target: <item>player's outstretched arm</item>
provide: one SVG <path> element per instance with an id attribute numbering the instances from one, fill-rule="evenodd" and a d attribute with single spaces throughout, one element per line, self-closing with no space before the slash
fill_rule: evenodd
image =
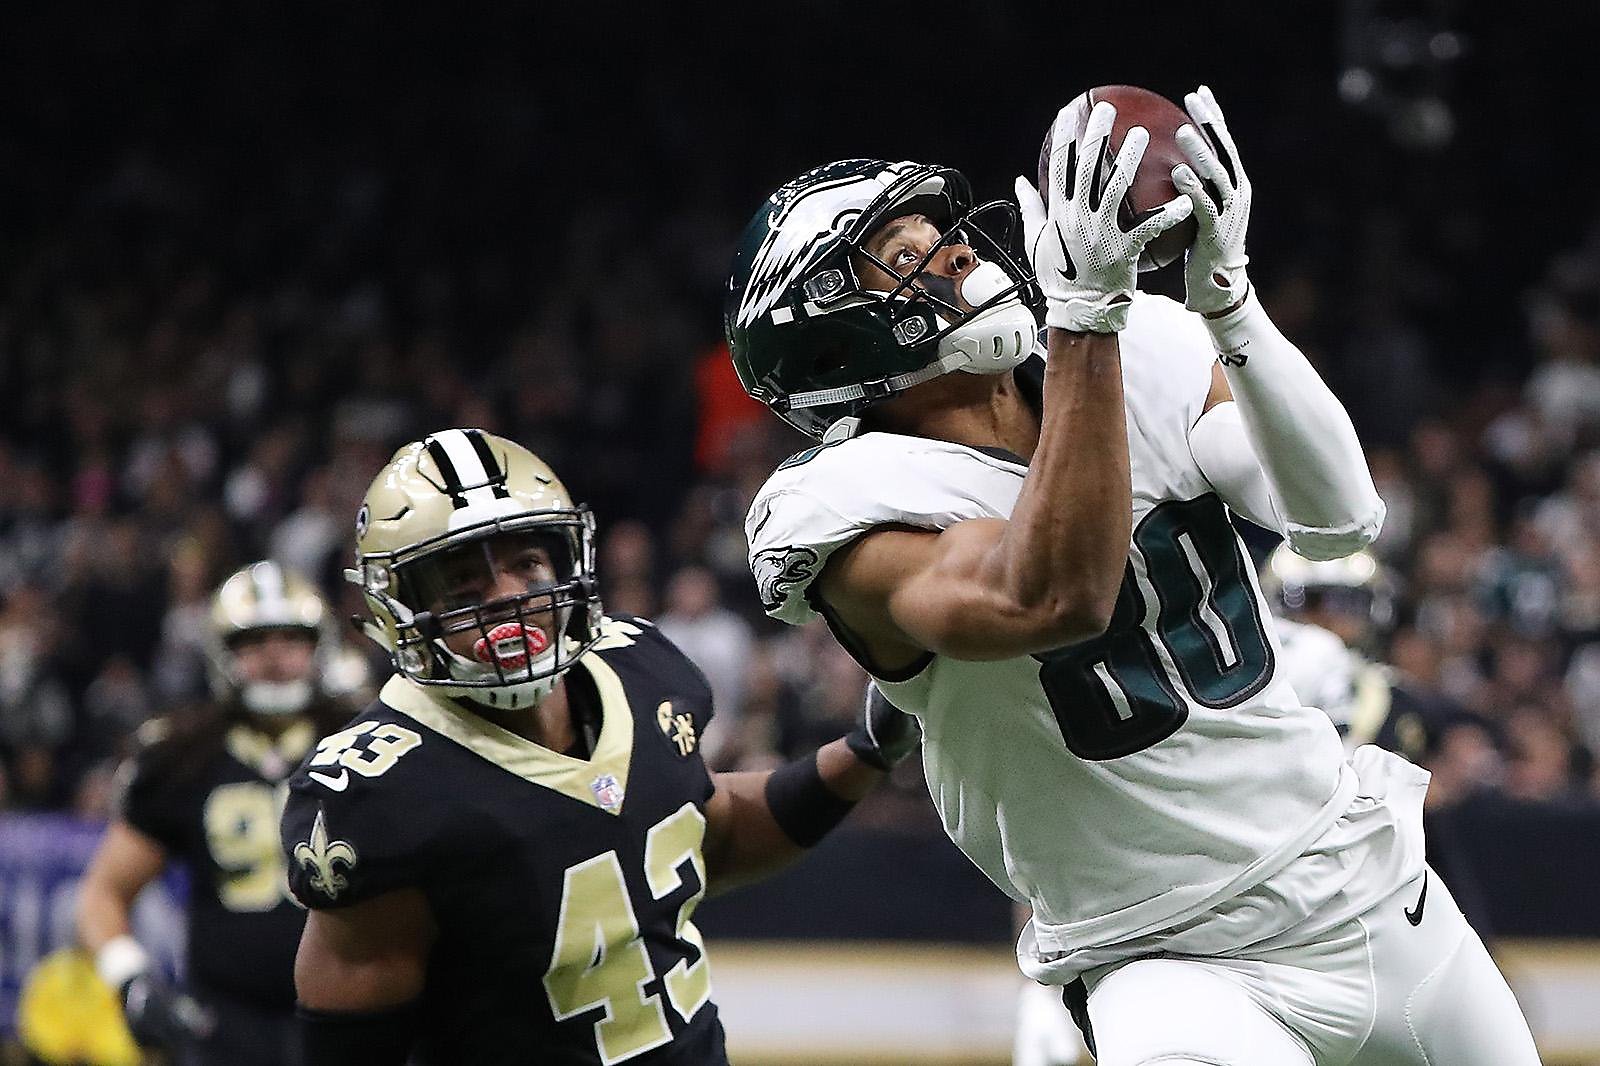
<path id="1" fill-rule="evenodd" d="M 117 992 L 131 1033 L 142 1046 L 170 1047 L 209 1032 L 214 1022 L 208 1011 L 191 997 L 168 986 L 154 969 L 146 952 L 133 936 L 129 919 L 134 899 L 165 868 L 166 852 L 157 841 L 120 819 L 112 823 L 96 851 L 79 889 L 77 924 L 79 942 L 94 956 L 99 976 Z"/>
<path id="2" fill-rule="evenodd" d="M 1097 104 L 1079 137 L 1065 108 L 1057 118 L 1045 197 L 1020 177 L 1016 185 L 1031 260 L 1047 305 L 1048 355 L 1040 438 L 1010 519 L 961 522 L 938 533 L 876 530 L 832 557 L 820 580 L 823 597 L 878 662 L 889 665 L 926 650 L 962 659 L 998 659 L 1047 650 L 1097 634 L 1108 624 L 1123 576 L 1131 531 L 1131 492 L 1118 331 L 1126 324 L 1141 250 L 1148 241 L 1189 215 L 1192 207 L 1184 196 L 1164 205 L 1124 233 L 1116 212 L 1149 140 L 1143 128 L 1130 129 L 1107 178 L 1103 171 L 1116 109 Z"/>
<path id="3" fill-rule="evenodd" d="M 1253 190 L 1211 90 L 1203 86 L 1184 100 L 1193 124 L 1182 127 L 1176 136 L 1191 164 L 1174 167 L 1173 182 L 1193 203 L 1198 235 L 1186 261 L 1186 305 L 1204 316 L 1237 409 L 1237 420 L 1219 406 L 1207 411 L 1190 435 L 1196 462 L 1223 494 L 1244 475 L 1237 469 L 1240 454 L 1254 450 L 1271 492 L 1271 521 L 1298 553 L 1314 559 L 1340 558 L 1371 542 L 1380 530 L 1385 513 L 1348 414 L 1301 352 L 1280 333 L 1263 310 L 1245 274 L 1245 239 Z"/>
<path id="4" fill-rule="evenodd" d="M 706 807 L 707 827 L 704 849 L 709 890 L 716 893 L 764 877 L 793 861 L 835 827 L 859 801 L 920 744 L 920 731 L 914 718 L 893 707 L 875 686 L 869 684 L 860 722 L 847 736 L 824 746 L 810 756 L 769 772 L 720 773 L 714 776 L 716 790 Z"/>
<path id="5" fill-rule="evenodd" d="M 418 1026 L 415 1005 L 423 990 L 428 956 L 438 932 L 422 891 L 406 887 L 340 909 L 309 911 L 295 962 L 297 1017 L 306 1066 L 399 1066 L 406 1061 Z"/>

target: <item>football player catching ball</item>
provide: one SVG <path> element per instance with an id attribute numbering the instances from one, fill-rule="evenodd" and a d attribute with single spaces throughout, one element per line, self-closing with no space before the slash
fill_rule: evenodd
<path id="1" fill-rule="evenodd" d="M 1148 139 L 1137 127 L 1111 152 L 1112 106 L 1057 116 L 1044 191 L 1018 179 L 1025 264 L 1000 225 L 1018 213 L 1006 202 L 975 207 L 963 176 L 944 167 L 854 159 L 813 170 L 778 190 L 755 214 L 735 259 L 725 320 L 734 361 L 745 388 L 818 442 L 782 465 L 756 496 L 746 523 L 753 570 L 768 613 L 797 625 L 820 615 L 897 706 L 921 720 L 925 772 L 948 834 L 998 886 L 1033 910 L 1017 949 L 1025 973 L 1066 990 L 1101 1066 L 1150 1063 L 1535 1065 L 1538 1055 L 1509 987 L 1422 854 L 1423 769 L 1370 745 L 1348 759 L 1326 714 L 1303 705 L 1277 668 L 1278 641 L 1232 515 L 1275 530 L 1307 558 L 1347 556 L 1373 540 L 1385 515 L 1348 415 L 1299 350 L 1274 328 L 1245 274 L 1251 186 L 1215 99 L 1205 88 L 1187 96 L 1175 200 L 1122 227 L 1117 212 Z M 1198 233 L 1185 258 L 1185 304 L 1136 291 L 1136 262 L 1149 239 L 1192 214 Z M 1036 314 L 1046 328 L 1043 359 L 1035 355 Z"/>

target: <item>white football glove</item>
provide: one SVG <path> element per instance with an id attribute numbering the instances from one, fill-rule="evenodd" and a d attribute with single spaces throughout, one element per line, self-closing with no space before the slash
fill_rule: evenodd
<path id="1" fill-rule="evenodd" d="M 1077 109 L 1063 108 L 1055 120 L 1049 164 L 1048 206 L 1026 178 L 1018 177 L 1015 186 L 1023 223 L 1025 244 L 1046 302 L 1046 324 L 1075 332 L 1116 332 L 1124 328 L 1137 276 L 1137 262 L 1147 242 L 1188 216 L 1194 208 L 1189 197 L 1181 196 L 1145 214 L 1127 233 L 1118 224 L 1118 209 L 1140 163 L 1149 138 L 1143 127 L 1131 127 L 1108 175 L 1105 167 L 1116 110 L 1104 101 L 1092 109 L 1080 140 L 1072 135 Z"/>
<path id="2" fill-rule="evenodd" d="M 1076 1026 L 1062 1000 L 1062 989 L 1058 986 L 1041 985 L 1029 980 L 1018 995 L 1012 1066 L 1072 1066 L 1080 1061 L 1082 1046 Z"/>
<path id="3" fill-rule="evenodd" d="M 1186 257 L 1185 273 L 1186 307 L 1203 314 L 1221 312 L 1239 303 L 1247 293 L 1245 240 L 1251 206 L 1252 186 L 1241 165 L 1237 150 L 1210 88 L 1203 86 L 1185 96 L 1185 107 L 1193 122 L 1178 129 L 1175 140 L 1193 165 L 1179 164 L 1172 171 L 1173 184 L 1191 200 L 1198 233 Z"/>

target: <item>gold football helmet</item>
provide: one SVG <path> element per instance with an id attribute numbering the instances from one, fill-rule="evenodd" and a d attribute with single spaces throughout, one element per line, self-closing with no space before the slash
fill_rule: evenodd
<path id="1" fill-rule="evenodd" d="M 1275 612 L 1297 619 L 1313 609 L 1349 618 L 1351 625 L 1340 625 L 1342 637 L 1364 646 L 1380 641 L 1394 625 L 1397 591 L 1393 577 L 1369 550 L 1361 550 L 1340 559 L 1313 561 L 1294 553 L 1286 543 L 1272 551 L 1259 571 L 1262 591 Z"/>
<path id="2" fill-rule="evenodd" d="M 549 466 L 519 444 L 477 429 L 450 429 L 402 447 L 373 481 L 356 518 L 357 568 L 346 576 L 361 587 L 373 619 L 362 623 L 365 633 L 390 652 L 396 671 L 414 683 L 503 709 L 535 705 L 598 637 L 601 609 L 594 572 L 594 520 L 587 507 L 577 506 Z M 490 545 L 512 535 L 536 546 L 548 556 L 554 580 L 529 581 L 523 593 L 486 600 L 459 591 L 474 586 L 471 575 L 492 573 L 498 566 Z M 451 649 L 444 638 L 469 631 L 477 633 L 470 658 Z"/>
<path id="3" fill-rule="evenodd" d="M 246 565 L 228 578 L 214 594 L 210 618 L 209 663 L 213 692 L 220 701 L 236 697 L 252 713 L 268 715 L 296 714 L 306 709 L 316 694 L 321 674 L 336 651 L 331 625 L 331 611 L 310 581 L 272 561 L 261 561 Z M 312 671 L 304 678 L 287 681 L 248 681 L 239 675 L 233 651 L 240 639 L 249 634 L 275 630 L 304 632 L 316 645 Z"/>

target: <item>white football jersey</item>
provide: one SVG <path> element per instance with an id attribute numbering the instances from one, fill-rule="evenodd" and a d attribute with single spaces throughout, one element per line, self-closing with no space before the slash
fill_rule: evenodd
<path id="1" fill-rule="evenodd" d="M 1048 654 L 977 663 L 934 655 L 910 678 L 880 678 L 879 686 L 895 704 L 921 720 L 926 778 L 948 834 L 1002 890 L 1034 907 L 1032 937 L 1042 958 L 1066 959 L 1175 925 L 1265 880 L 1290 862 L 1344 812 L 1358 787 L 1333 726 L 1322 712 L 1302 706 L 1278 671 L 1279 647 L 1246 550 L 1230 524 L 1229 511 L 1191 457 L 1186 437 L 1203 410 L 1215 357 L 1202 322 L 1170 299 L 1140 294 L 1120 338 L 1132 475 L 1133 535 L 1121 594 L 1106 634 Z M 783 464 L 757 495 L 747 521 L 752 569 L 768 613 L 798 625 L 821 608 L 808 591 L 830 553 L 878 525 L 942 529 L 965 519 L 1009 517 L 1027 469 L 1016 457 L 923 438 L 871 433 L 804 451 Z"/>

